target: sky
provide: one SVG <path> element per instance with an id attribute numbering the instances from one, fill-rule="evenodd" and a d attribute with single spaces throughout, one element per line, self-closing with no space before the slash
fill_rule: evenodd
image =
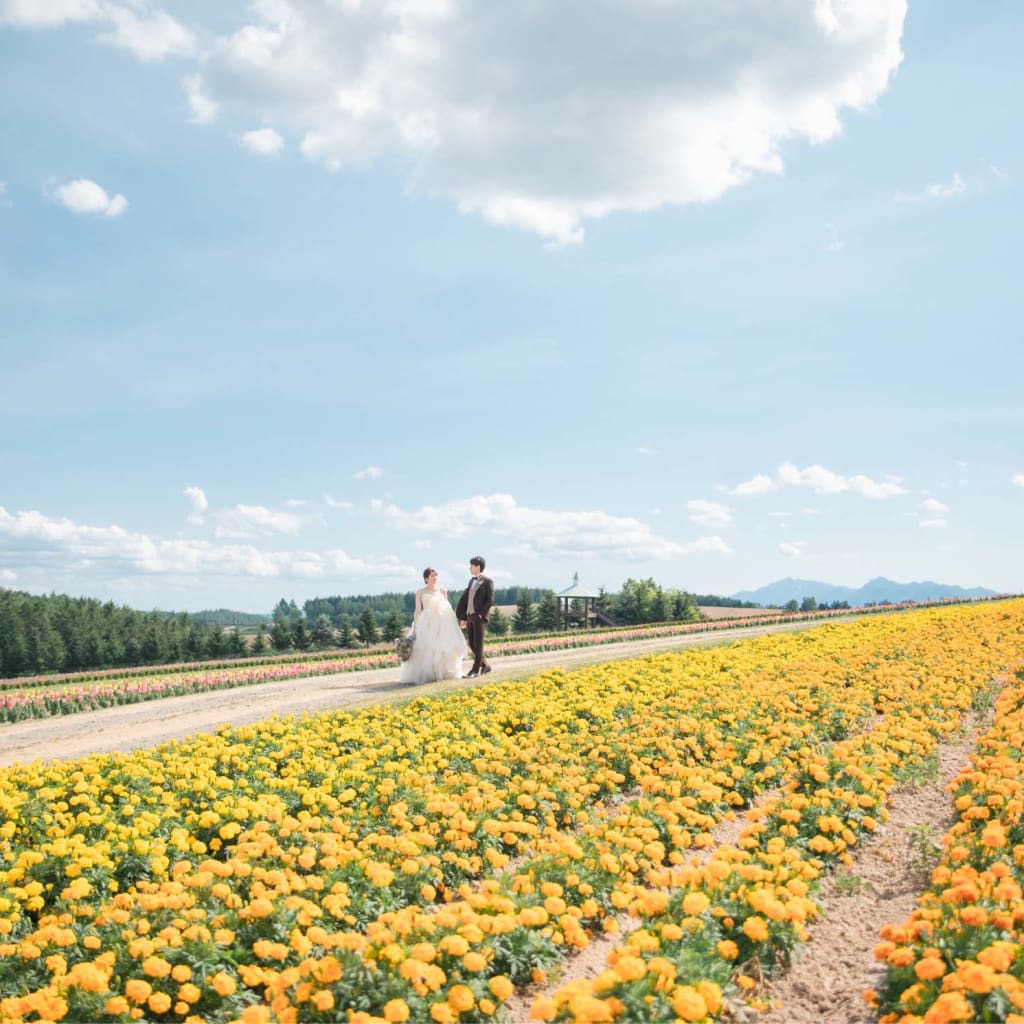
<path id="1" fill-rule="evenodd" d="M 1024 6 L 1014 0 L 728 0 L 581 0 L 515 5 L 465 0 L 0 0 L 0 587 L 96 597 L 141 608 L 270 610 L 277 600 L 415 590 L 427 565 L 452 589 L 465 585 L 469 556 L 482 554 L 497 585 L 620 587 L 629 576 L 701 593 L 730 594 L 788 576 L 856 586 L 875 576 L 1024 591 L 1024 356 L 1020 286 Z"/>

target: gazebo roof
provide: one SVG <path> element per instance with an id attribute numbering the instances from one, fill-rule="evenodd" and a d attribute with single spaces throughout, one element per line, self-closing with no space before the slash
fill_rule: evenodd
<path id="1" fill-rule="evenodd" d="M 560 599 L 593 598 L 598 598 L 600 594 L 580 585 L 578 572 L 574 574 L 573 585 L 557 594 L 556 597 Z"/>

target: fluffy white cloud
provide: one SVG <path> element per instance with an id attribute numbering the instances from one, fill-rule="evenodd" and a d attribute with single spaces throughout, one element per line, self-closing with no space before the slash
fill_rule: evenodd
<path id="1" fill-rule="evenodd" d="M 324 501 L 329 507 L 337 509 L 351 509 L 354 507 L 352 501 L 337 500 L 330 496 L 325 494 L 324 497 Z"/>
<path id="2" fill-rule="evenodd" d="M 128 0 L 124 3 L 114 3 L 109 0 L 0 0 L 0 26 L 36 29 L 57 28 L 72 22 L 93 22 L 104 26 L 97 38 L 102 42 L 128 51 L 142 61 L 160 59 L 168 55 L 189 56 L 197 52 L 196 38 L 190 30 L 161 9 L 149 10 L 143 0 Z"/>
<path id="3" fill-rule="evenodd" d="M 0 25 L 27 28 L 55 28 L 70 22 L 91 21 L 102 17 L 102 7 L 99 0 L 0 0 Z"/>
<path id="4" fill-rule="evenodd" d="M 17 573 L 9 569 L 2 569 L 0 572 L 0 583 L 11 584 L 15 583 L 17 580 Z"/>
<path id="5" fill-rule="evenodd" d="M 272 510 L 262 506 L 239 504 L 219 514 L 219 523 L 214 533 L 219 537 L 249 537 L 276 534 L 295 534 L 299 532 L 304 522 L 302 517 L 293 513 Z"/>
<path id="6" fill-rule="evenodd" d="M 781 172 L 783 144 L 795 138 L 819 143 L 839 134 L 843 110 L 866 108 L 884 93 L 899 62 L 907 0 L 823 0 L 769 4 L 748 0 L 725 4 L 605 1 L 596 15 L 590 0 L 566 0 L 558 4 L 492 4 L 479 0 L 394 0 L 384 3 L 267 0 L 252 4 L 249 22 L 217 40 L 202 70 L 205 91 L 249 114 L 295 125 L 304 155 L 331 168 L 360 163 L 390 150 L 411 155 L 417 190 L 451 198 L 460 209 L 564 243 L 580 241 L 584 222 L 619 210 L 646 211 L 662 205 L 709 201 L 756 174 Z"/>
<path id="7" fill-rule="evenodd" d="M 733 520 L 733 509 L 723 504 L 704 500 L 696 499 L 688 501 L 687 506 L 691 521 L 700 525 L 715 526 L 729 525 Z"/>
<path id="8" fill-rule="evenodd" d="M 106 217 L 118 217 L 127 207 L 127 199 L 121 193 L 111 196 L 98 184 L 88 179 L 77 179 L 53 188 L 53 195 L 56 200 L 72 212 L 86 214 L 99 214 Z"/>
<path id="9" fill-rule="evenodd" d="M 266 156 L 274 155 L 279 152 L 284 143 L 282 136 L 272 128 L 265 128 L 250 131 L 243 134 L 240 138 L 241 145 L 249 152 L 255 155 Z"/>
<path id="10" fill-rule="evenodd" d="M 354 473 L 353 476 L 356 479 L 375 479 L 383 476 L 383 469 L 374 465 L 370 465 Z"/>
<path id="11" fill-rule="evenodd" d="M 770 477 L 762 474 L 758 474 L 749 480 L 739 484 L 728 493 L 738 496 L 754 496 L 764 494 L 774 489 L 774 485 Z"/>
<path id="12" fill-rule="evenodd" d="M 170 55 L 189 56 L 195 53 L 197 46 L 194 34 L 186 27 L 162 10 L 148 11 L 108 3 L 103 6 L 104 13 L 110 24 L 110 30 L 101 33 L 98 37 L 100 41 L 130 52 L 141 61 L 158 60 Z"/>
<path id="13" fill-rule="evenodd" d="M 302 551 L 263 551 L 251 545 L 235 544 L 222 545 L 200 540 L 158 540 L 145 534 L 127 531 L 118 526 L 96 527 L 78 524 L 66 517 L 48 517 L 34 510 L 12 514 L 0 505 L 0 534 L 21 547 L 26 557 L 51 555 L 64 556 L 69 567 L 106 567 L 121 572 L 127 570 L 147 574 L 186 575 L 210 574 L 247 577 L 287 577 L 316 579 L 328 577 L 337 580 L 401 580 L 416 576 L 416 569 L 391 555 L 376 559 L 360 559 L 339 548 L 322 553 Z"/>
<path id="14" fill-rule="evenodd" d="M 486 530 L 509 540 L 521 551 L 530 550 L 534 555 L 589 558 L 618 558 L 629 561 L 664 560 L 684 555 L 710 552 L 729 553 L 727 545 L 718 537 L 703 538 L 690 544 L 682 545 L 652 532 L 649 526 L 632 517 L 613 516 L 603 512 L 561 512 L 520 506 L 511 495 L 496 494 L 452 500 L 441 506 L 425 506 L 411 512 L 377 501 L 371 506 L 398 528 L 453 538 Z"/>
<path id="15" fill-rule="evenodd" d="M 1020 487 L 1024 487 L 1024 473 L 1020 473 L 1012 475 L 1010 482 L 1014 485 Z"/>
<path id="16" fill-rule="evenodd" d="M 215 120 L 220 106 L 203 93 L 200 75 L 190 75 L 183 80 L 190 113 L 188 119 L 191 123 L 200 124 L 208 124 Z"/>
<path id="17" fill-rule="evenodd" d="M 207 510 L 209 506 L 208 500 L 203 489 L 196 487 L 190 486 L 185 488 L 183 492 L 189 500 L 192 509 L 191 513 L 188 517 L 188 521 L 196 525 L 201 525 L 204 521 L 204 514 Z"/>
<path id="18" fill-rule="evenodd" d="M 943 514 L 949 512 L 949 507 L 937 499 L 929 498 L 918 503 L 917 507 L 924 512 L 936 514 Z"/>
<path id="19" fill-rule="evenodd" d="M 787 557 L 794 558 L 799 558 L 802 554 L 802 549 L 805 545 L 802 542 L 792 543 L 785 542 L 778 545 L 778 549 L 779 553 Z"/>
<path id="20" fill-rule="evenodd" d="M 922 519 L 919 525 L 923 528 L 945 528 L 947 525 L 947 520 L 940 518 Z"/>
<path id="21" fill-rule="evenodd" d="M 907 493 L 895 477 L 888 477 L 884 482 L 876 481 L 864 475 L 845 477 L 835 473 L 818 464 L 813 465 L 801 470 L 793 464 L 785 463 L 778 469 L 778 478 L 781 485 L 788 486 L 809 487 L 817 494 L 834 494 L 852 492 L 871 499 L 878 500 Z"/>

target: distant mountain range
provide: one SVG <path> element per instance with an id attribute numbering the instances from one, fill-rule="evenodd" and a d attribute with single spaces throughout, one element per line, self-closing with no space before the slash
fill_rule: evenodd
<path id="1" fill-rule="evenodd" d="M 769 606 L 781 606 L 794 599 L 800 601 L 805 597 L 813 597 L 821 604 L 846 601 L 851 607 L 882 602 L 928 601 L 949 598 L 969 598 L 993 596 L 999 592 L 980 587 L 969 588 L 926 581 L 921 582 L 899 583 L 880 576 L 857 588 L 839 586 L 817 581 L 797 579 L 787 577 L 754 590 L 736 592 L 733 598 Z"/>

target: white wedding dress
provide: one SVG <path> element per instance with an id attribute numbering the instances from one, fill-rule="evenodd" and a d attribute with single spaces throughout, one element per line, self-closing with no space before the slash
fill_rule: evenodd
<path id="1" fill-rule="evenodd" d="M 440 590 L 434 591 L 425 590 L 421 596 L 421 611 L 414 624 L 415 638 L 410 658 L 402 664 L 400 682 L 408 684 L 420 684 L 442 679 L 459 678 L 462 674 L 462 663 L 467 651 L 466 640 L 447 598 Z"/>

